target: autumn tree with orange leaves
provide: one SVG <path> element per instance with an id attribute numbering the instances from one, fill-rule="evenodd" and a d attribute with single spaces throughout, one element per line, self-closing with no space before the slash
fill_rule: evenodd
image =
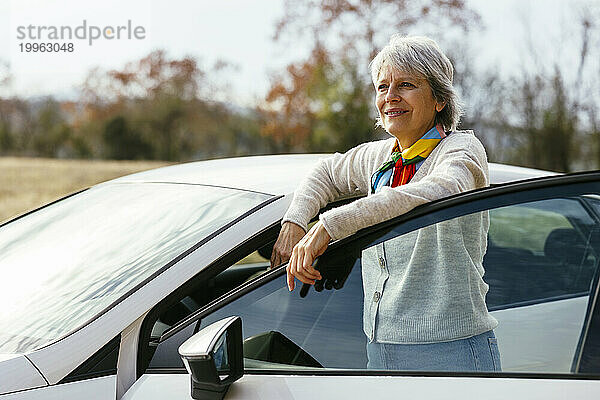
<path id="1" fill-rule="evenodd" d="M 129 63 L 121 70 L 103 71 L 95 70 L 88 76 L 82 91 L 83 111 L 80 115 L 80 132 L 84 132 L 105 157 L 117 159 L 144 159 L 185 160 L 228 155 L 245 154 L 258 150 L 251 146 L 258 142 L 258 125 L 252 120 L 241 122 L 244 117 L 227 109 L 223 102 L 213 101 L 213 93 L 223 91 L 206 77 L 228 67 L 225 63 L 219 61 L 208 71 L 203 70 L 194 58 L 169 59 L 164 51 L 154 51 L 142 59 Z"/>
<path id="2" fill-rule="evenodd" d="M 359 143 L 373 139 L 384 134 L 375 130 L 375 110 L 368 63 L 382 45 L 386 43 L 392 33 L 406 33 L 417 24 L 421 27 L 428 26 L 432 32 L 455 28 L 466 30 L 472 24 L 478 23 L 479 17 L 459 0 L 398 1 L 386 0 L 313 0 L 297 1 L 285 0 L 284 15 L 276 26 L 274 40 L 288 46 L 306 39 L 313 43 L 313 48 L 306 60 L 288 65 L 284 73 L 274 76 L 264 103 L 260 108 L 265 122 L 261 130 L 264 136 L 271 137 L 282 151 L 324 151 L 345 150 Z"/>

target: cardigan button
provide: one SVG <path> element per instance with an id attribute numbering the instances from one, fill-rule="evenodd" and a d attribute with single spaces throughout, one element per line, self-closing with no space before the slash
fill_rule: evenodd
<path id="1" fill-rule="evenodd" d="M 373 298 L 373 302 L 377 303 L 380 299 L 381 297 L 381 293 L 377 291 L 374 294 Z"/>
<path id="2" fill-rule="evenodd" d="M 384 268 L 385 266 L 385 259 L 382 257 L 380 257 L 379 260 L 379 264 L 381 268 Z"/>

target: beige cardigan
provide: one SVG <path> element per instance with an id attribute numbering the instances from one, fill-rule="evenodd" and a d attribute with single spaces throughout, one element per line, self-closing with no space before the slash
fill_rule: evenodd
<path id="1" fill-rule="evenodd" d="M 364 294 L 363 329 L 369 340 L 386 343 L 430 343 L 447 341 L 473 336 L 497 327 L 497 322 L 488 312 L 485 302 L 488 286 L 483 280 L 484 271 L 482 263 L 486 249 L 489 220 L 487 212 L 479 212 L 432 225 L 398 237 L 364 250 L 362 254 L 362 269 Z M 384 187 L 377 193 L 321 214 L 320 219 L 333 240 L 341 239 L 365 227 L 393 218 L 427 202 L 488 185 L 489 177 L 486 153 L 482 145 L 471 131 L 452 133 L 442 140 L 420 167 L 409 183 L 395 188 Z M 337 154 L 320 162 L 300 185 L 283 221 L 291 221 L 305 228 L 312 217 L 326 204 L 346 195 L 369 193 L 371 175 L 390 155 L 395 139 L 390 139 L 362 144 L 343 154 Z"/>

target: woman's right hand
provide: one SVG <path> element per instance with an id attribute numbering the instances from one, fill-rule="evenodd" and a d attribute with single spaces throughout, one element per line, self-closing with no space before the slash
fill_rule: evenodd
<path id="1" fill-rule="evenodd" d="M 293 248 L 302 238 L 306 233 L 303 228 L 296 224 L 288 221 L 283 224 L 279 235 L 272 252 L 270 261 L 272 269 L 286 262 L 290 259 Z"/>

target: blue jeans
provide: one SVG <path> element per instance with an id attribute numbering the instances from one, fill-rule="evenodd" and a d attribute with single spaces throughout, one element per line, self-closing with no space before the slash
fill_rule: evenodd
<path id="1" fill-rule="evenodd" d="M 372 342 L 367 344 L 368 369 L 387 370 L 394 370 L 443 371 L 501 371 L 500 356 L 497 342 L 493 330 L 472 337 L 446 342 L 427 344 L 391 344 Z"/>

